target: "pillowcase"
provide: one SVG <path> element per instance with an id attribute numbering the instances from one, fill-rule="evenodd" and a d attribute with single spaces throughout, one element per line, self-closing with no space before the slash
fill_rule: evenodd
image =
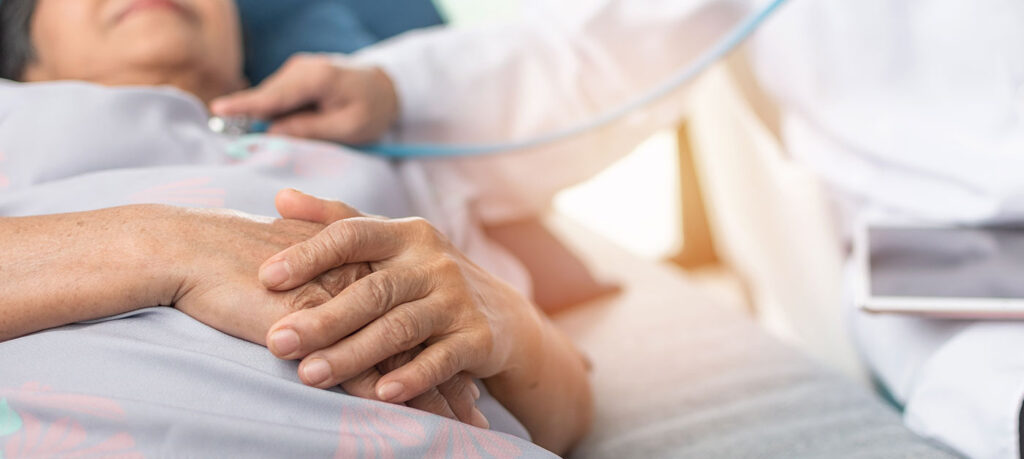
<path id="1" fill-rule="evenodd" d="M 314 0 L 292 1 L 270 0 L 238 0 L 246 44 L 246 74 L 252 84 L 257 84 L 271 74 L 293 54 L 303 52 L 351 53 L 379 41 L 412 29 L 443 24 L 443 20 L 431 0 Z"/>

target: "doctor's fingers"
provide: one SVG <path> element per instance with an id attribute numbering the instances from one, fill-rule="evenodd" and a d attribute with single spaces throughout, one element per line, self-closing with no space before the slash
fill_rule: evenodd
<path id="1" fill-rule="evenodd" d="M 488 420 L 475 404 L 481 396 L 481 392 L 472 378 L 465 374 L 458 374 L 441 385 L 436 389 L 446 400 L 458 419 L 463 422 L 484 429 L 489 429 L 490 425 Z M 412 399 L 417 400 L 422 396 Z M 432 390 L 426 393 L 428 394 L 434 391 Z"/>
<path id="2" fill-rule="evenodd" d="M 471 378 L 464 374 L 459 374 L 438 386 L 415 398 L 405 404 L 410 407 L 445 416 L 438 412 L 447 409 L 454 413 L 454 418 L 462 422 L 482 428 L 489 428 L 489 422 L 476 405 L 477 400 L 481 397 L 481 392 Z M 398 368 L 412 361 L 415 356 L 424 349 L 421 345 L 413 350 L 394 355 L 377 365 L 378 374 L 386 373 Z M 373 399 L 378 399 L 374 391 Z"/>
<path id="3" fill-rule="evenodd" d="M 345 338 L 334 344 L 311 353 L 304 358 L 299 370 L 300 376 L 304 383 L 315 387 L 326 388 L 351 378 L 394 355 L 413 349 L 450 326 L 448 318 L 432 313 L 439 308 L 431 307 L 432 298 L 406 304 L 396 308 L 352 335 Z M 454 373 L 443 379 L 435 381 L 431 387 L 436 387 L 452 377 Z M 413 395 L 420 395 L 421 391 Z"/>
<path id="4" fill-rule="evenodd" d="M 315 352 L 337 343 L 380 318 L 385 318 L 386 322 L 397 329 L 387 331 L 400 340 L 400 348 L 376 354 L 380 357 L 368 363 L 360 363 L 359 371 L 369 367 L 396 353 L 410 349 L 419 344 L 426 338 L 415 341 L 419 334 L 433 332 L 425 321 L 434 319 L 428 316 L 424 318 L 408 316 L 406 311 L 391 311 L 400 305 L 416 301 L 427 296 L 433 288 L 419 266 L 397 271 L 381 271 L 370 274 L 354 282 L 335 297 L 315 307 L 298 310 L 286 316 L 273 325 L 267 335 L 268 348 L 278 357 L 284 359 L 304 358 Z M 346 367 L 346 371 L 333 373 L 335 377 L 329 381 L 304 378 L 310 385 L 330 386 L 353 376 L 352 367 Z"/>
<path id="5" fill-rule="evenodd" d="M 372 142 L 380 136 L 380 130 L 375 127 L 370 107 L 360 103 L 350 103 L 342 106 L 322 107 L 315 110 L 298 112 L 276 119 L 270 127 L 268 133 L 278 135 L 324 140 L 354 145 L 360 145 Z"/>
<path id="6" fill-rule="evenodd" d="M 378 383 L 377 394 L 381 400 L 395 403 L 410 400 L 458 374 L 483 363 L 486 359 L 486 351 L 470 332 L 450 334 L 428 346 L 409 363 L 385 375 Z"/>
<path id="7" fill-rule="evenodd" d="M 425 237 L 427 232 L 436 233 L 432 226 L 421 219 L 416 218 L 393 220 L 384 220 L 372 218 L 352 218 L 333 223 L 309 239 L 284 250 L 267 260 L 259 271 L 259 278 L 265 287 L 278 291 L 290 290 L 309 281 L 325 271 L 350 263 L 383 261 L 399 255 L 411 244 L 431 244 Z"/>
<path id="8" fill-rule="evenodd" d="M 292 189 L 285 189 L 278 192 L 275 201 L 275 206 L 282 218 L 287 219 L 300 220 L 328 225 L 344 219 L 363 217 L 371 217 L 348 205 L 339 201 L 323 199 Z"/>
<path id="9" fill-rule="evenodd" d="M 339 72 L 328 57 L 302 54 L 294 56 L 287 61 L 283 67 L 258 86 L 214 100 L 210 106 L 214 114 L 222 116 L 246 116 L 268 120 L 310 105 L 316 105 L 323 99 L 329 97 Z"/>
<path id="10" fill-rule="evenodd" d="M 434 389 L 404 404 L 410 407 L 451 419 L 466 421 L 456 416 L 455 412 L 444 395 L 442 395 L 439 389 Z M 377 368 L 370 368 L 355 377 L 340 384 L 343 389 L 350 395 L 371 400 L 379 400 L 376 395 L 375 387 L 383 372 Z M 415 352 L 411 351 L 393 357 L 397 365 L 403 364 L 410 361 L 415 356 Z"/>

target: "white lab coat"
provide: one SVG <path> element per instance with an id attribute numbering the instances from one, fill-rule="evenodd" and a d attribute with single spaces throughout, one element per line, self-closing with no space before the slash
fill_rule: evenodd
<path id="1" fill-rule="evenodd" d="M 383 65 L 395 81 L 403 109 L 396 140 L 411 142 L 481 142 L 517 139 L 570 126 L 620 104 L 655 86 L 702 51 L 746 12 L 741 3 L 716 1 L 646 0 L 639 2 L 590 1 L 533 2 L 526 21 L 464 29 L 445 29 L 416 32 L 363 53 L 357 58 Z M 444 194 L 451 187 L 472 187 L 480 216 L 488 222 L 501 222 L 533 215 L 547 207 L 554 193 L 607 167 L 660 127 L 672 125 L 681 118 L 686 91 L 680 91 L 666 101 L 611 128 L 567 142 L 510 156 L 456 161 L 434 161 L 427 165 Z M 658 31 L 647 33 L 652 24 Z"/>
<path id="2" fill-rule="evenodd" d="M 752 53 L 759 80 L 781 105 L 783 138 L 791 154 L 817 171 L 848 206 L 850 221 L 864 214 L 969 222 L 1024 218 L 1024 4 L 1002 0 L 905 2 L 882 0 L 831 2 L 793 0 L 757 34 Z M 563 2 L 538 2 L 528 20 L 473 29 L 443 29 L 410 34 L 361 54 L 360 59 L 382 65 L 394 79 L 402 100 L 401 126 L 396 135 L 400 141 L 472 142 L 516 139 L 570 125 L 612 107 L 666 79 L 737 21 L 746 2 L 683 0 L 567 0 Z M 1017 421 L 1024 385 L 1024 323 L 947 322 L 895 317 L 868 317 L 851 311 L 851 323 L 866 358 L 905 409 L 908 426 L 974 457 L 1017 458 Z M 673 124 L 685 114 L 686 92 L 682 92 L 610 128 L 560 144 L 508 157 L 430 161 L 409 166 L 442 193 L 461 196 L 484 224 L 515 219 L 541 211 L 556 191 L 597 172 L 659 128 Z"/>

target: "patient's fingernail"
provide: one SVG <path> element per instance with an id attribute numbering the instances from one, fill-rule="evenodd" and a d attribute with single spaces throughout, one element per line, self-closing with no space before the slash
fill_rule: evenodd
<path id="1" fill-rule="evenodd" d="M 474 399 L 477 400 L 481 397 L 481 392 L 479 388 L 476 384 L 476 383 L 471 381 L 470 384 L 470 390 L 473 395 Z"/>
<path id="2" fill-rule="evenodd" d="M 383 401 L 392 401 L 401 395 L 404 391 L 404 385 L 398 382 L 390 382 L 385 384 L 378 389 L 378 397 Z"/>
<path id="3" fill-rule="evenodd" d="M 279 261 L 265 267 L 260 271 L 259 276 L 260 280 L 266 287 L 271 288 L 277 287 L 286 282 L 290 277 L 290 267 L 286 261 Z"/>
<path id="4" fill-rule="evenodd" d="M 488 420 L 478 408 L 474 408 L 473 415 L 472 413 L 473 419 L 471 424 L 475 426 L 479 427 L 483 429 L 489 429 L 490 425 Z"/>
<path id="5" fill-rule="evenodd" d="M 300 337 L 296 332 L 290 329 L 286 329 L 273 333 L 270 338 L 268 345 L 274 354 L 281 357 L 286 357 L 298 351 L 300 347 Z"/>
<path id="6" fill-rule="evenodd" d="M 329 364 L 323 359 L 315 359 L 303 365 L 302 369 L 303 379 L 309 384 L 314 386 L 319 385 L 328 379 L 331 374 L 331 369 Z"/>

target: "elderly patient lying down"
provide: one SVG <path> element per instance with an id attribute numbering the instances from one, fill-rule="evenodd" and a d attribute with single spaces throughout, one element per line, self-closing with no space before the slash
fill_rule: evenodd
<path id="1" fill-rule="evenodd" d="M 489 273 L 510 263 L 457 208 L 436 202 L 421 180 L 411 187 L 418 165 L 389 163 L 327 144 L 271 136 L 224 137 L 208 131 L 206 102 L 244 87 L 237 13 L 231 0 L 144 2 L 112 0 L 4 0 L 0 8 L 4 78 L 23 82 L 0 82 L 0 417 L 0 452 L 10 457 L 80 453 L 131 455 L 414 457 L 444 455 L 529 457 L 549 454 L 520 438 L 562 454 L 587 431 L 591 407 L 584 361 L 518 288 Z M 353 209 L 395 217 L 426 215 L 444 228 L 444 233 L 420 218 L 390 219 L 362 214 Z M 336 200 L 315 199 L 288 186 Z"/>

